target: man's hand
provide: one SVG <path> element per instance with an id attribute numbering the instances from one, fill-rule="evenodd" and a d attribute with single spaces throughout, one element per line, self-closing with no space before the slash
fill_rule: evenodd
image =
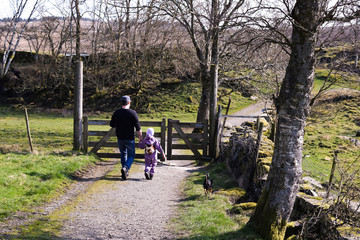
<path id="1" fill-rule="evenodd" d="M 138 136 L 140 143 L 142 140 L 142 134 L 141 130 L 139 131 L 137 131 Z"/>

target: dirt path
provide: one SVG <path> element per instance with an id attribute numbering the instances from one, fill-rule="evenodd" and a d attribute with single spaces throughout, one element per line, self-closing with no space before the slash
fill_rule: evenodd
<path id="1" fill-rule="evenodd" d="M 105 178 L 96 182 L 87 188 L 85 193 L 81 194 L 76 200 L 74 205 L 67 217 L 69 220 L 65 222 L 63 231 L 61 233 L 62 239 L 140 239 L 173 239 L 175 238 L 170 228 L 169 222 L 171 218 L 175 213 L 176 205 L 181 199 L 181 189 L 182 183 L 186 176 L 196 169 L 193 165 L 193 161 L 172 161 L 175 166 L 159 165 L 155 176 L 153 180 L 146 180 L 143 173 L 143 164 L 135 163 L 131 169 L 129 179 L 125 181 L 122 180 L 119 172 L 112 173 L 108 174 Z"/>
<path id="2" fill-rule="evenodd" d="M 239 111 L 232 114 L 232 115 L 237 116 L 257 116 L 264 115 L 262 111 L 265 107 L 266 107 L 264 102 L 258 101 L 260 102 L 258 102 L 247 107 Z M 242 118 L 232 117 L 228 117 L 226 120 L 226 125 L 236 126 L 240 126 L 241 124 L 242 123 L 246 121 L 253 121 L 256 119 L 252 118 Z"/>

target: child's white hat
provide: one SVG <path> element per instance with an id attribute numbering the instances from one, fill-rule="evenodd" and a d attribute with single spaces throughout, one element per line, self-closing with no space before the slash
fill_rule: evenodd
<path id="1" fill-rule="evenodd" d="M 146 132 L 146 135 L 149 137 L 153 137 L 154 135 L 154 129 L 152 128 L 148 128 Z"/>

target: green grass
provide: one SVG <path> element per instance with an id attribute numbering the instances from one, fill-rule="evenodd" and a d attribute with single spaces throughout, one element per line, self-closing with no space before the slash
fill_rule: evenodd
<path id="1" fill-rule="evenodd" d="M 338 159 L 344 164 L 353 162 L 360 154 L 360 148 L 355 146 L 346 138 L 360 139 L 359 137 L 355 137 L 356 131 L 358 131 L 360 126 L 359 115 L 360 117 L 359 100 L 359 94 L 355 94 L 355 99 L 348 99 L 327 103 L 321 103 L 313 106 L 310 116 L 307 121 L 307 126 L 305 130 L 303 168 L 306 175 L 309 175 L 323 182 L 327 182 L 329 180 L 329 176 L 332 164 L 332 160 L 334 155 L 334 151 L 338 151 Z"/>
<path id="2" fill-rule="evenodd" d="M 146 100 L 144 106 L 141 106 L 139 113 L 139 117 L 144 120 L 156 119 L 160 119 L 164 118 L 169 119 L 179 119 L 182 121 L 195 121 L 199 105 L 199 101 L 201 97 L 201 87 L 199 83 L 180 83 L 176 82 L 174 83 L 170 83 L 163 85 L 151 93 L 146 96 Z M 224 110 L 226 108 L 231 95 L 232 101 L 230 108 L 230 113 L 237 111 L 255 102 L 248 99 L 237 92 L 230 93 L 230 90 L 225 88 L 220 87 L 218 95 L 221 98 L 218 104 L 223 106 Z"/>
<path id="3" fill-rule="evenodd" d="M 249 219 L 250 213 L 248 215 L 244 214 L 242 216 L 229 214 L 229 211 L 234 203 L 228 197 L 214 193 L 209 199 L 205 194 L 202 186 L 205 173 L 209 173 L 214 182 L 214 186 L 215 190 L 224 189 L 229 189 L 238 186 L 231 179 L 226 170 L 224 162 L 219 164 L 212 164 L 201 171 L 192 174 L 187 180 L 184 187 L 184 198 L 179 206 L 178 215 L 173 221 L 176 227 L 176 231 L 182 236 L 180 239 L 253 239 L 260 239 L 257 235 L 250 231 L 245 225 Z"/>
<path id="4" fill-rule="evenodd" d="M 69 117 L 62 117 L 51 114 L 38 113 L 38 111 L 29 109 L 28 111 L 30 130 L 34 149 L 42 153 L 46 153 L 67 151 L 71 150 L 72 146 L 73 119 Z M 4 107 L 0 109 L 0 152 L 6 153 L 9 152 L 28 152 L 30 148 L 27 134 L 25 116 L 24 112 L 19 109 L 8 109 Z"/>
<path id="5" fill-rule="evenodd" d="M 0 220 L 19 210 L 26 211 L 32 207 L 43 203 L 60 193 L 62 188 L 72 182 L 71 174 L 75 171 L 82 168 L 91 163 L 95 162 L 96 158 L 90 155 L 70 155 L 66 156 L 54 155 L 42 155 L 14 154 L 11 153 L 7 154 L 0 154 Z"/>

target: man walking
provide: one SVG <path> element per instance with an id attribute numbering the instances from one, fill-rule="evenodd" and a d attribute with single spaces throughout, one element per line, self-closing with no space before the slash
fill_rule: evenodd
<path id="1" fill-rule="evenodd" d="M 122 174 L 122 179 L 126 180 L 127 176 L 135 157 L 135 145 L 134 128 L 135 128 L 140 141 L 142 141 L 142 135 L 141 128 L 138 117 L 136 111 L 130 109 L 130 96 L 122 96 L 121 101 L 122 107 L 116 110 L 113 114 L 110 122 L 110 126 L 116 128 L 116 135 L 118 140 L 118 144 L 121 156 L 121 160 L 122 168 L 121 172 Z"/>

